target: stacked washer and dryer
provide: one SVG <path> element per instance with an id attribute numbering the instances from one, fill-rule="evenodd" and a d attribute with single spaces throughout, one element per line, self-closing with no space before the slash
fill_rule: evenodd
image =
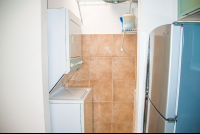
<path id="1" fill-rule="evenodd" d="M 49 83 L 50 103 L 51 127 L 52 133 L 93 133 L 93 124 L 92 120 L 93 116 L 92 105 L 92 88 L 67 88 L 62 85 L 62 78 L 67 74 L 82 67 L 81 40 L 81 21 L 69 10 L 65 8 L 60 8 L 58 9 L 48 9 L 48 16 L 47 20 L 48 32 L 48 56 L 49 62 L 48 60 L 49 72 Z"/>

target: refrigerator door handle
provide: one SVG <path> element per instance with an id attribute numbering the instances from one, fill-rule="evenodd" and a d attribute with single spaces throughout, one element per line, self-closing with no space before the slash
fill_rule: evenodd
<path id="1" fill-rule="evenodd" d="M 171 122 L 172 123 L 177 122 L 178 118 L 177 115 L 174 119 L 170 118 L 165 120 L 168 121 L 170 123 Z"/>
<path id="2" fill-rule="evenodd" d="M 151 101 L 149 98 L 149 100 L 150 102 L 159 115 L 166 121 L 169 123 L 173 123 L 177 122 L 178 118 L 177 115 L 175 118 L 171 118 L 167 119 L 159 112 Z"/>

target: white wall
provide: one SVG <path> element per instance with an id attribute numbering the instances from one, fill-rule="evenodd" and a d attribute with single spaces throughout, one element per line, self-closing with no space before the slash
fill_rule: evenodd
<path id="1" fill-rule="evenodd" d="M 26 132 L 30 133 L 45 132 L 50 132 L 49 100 L 48 85 L 48 71 L 47 46 L 47 25 L 46 16 L 47 0 L 0 0 L 0 110 L 0 132 L 22 133 Z"/>
<path id="2" fill-rule="evenodd" d="M 138 7 L 138 35 L 138 62 L 137 66 L 138 70 L 137 77 L 137 104 L 136 108 L 138 109 L 137 113 L 136 124 L 137 132 L 139 133 L 143 132 L 143 121 L 144 107 L 145 91 L 146 75 L 147 59 L 148 45 L 149 35 L 153 29 L 154 29 L 159 26 L 167 24 L 170 24 L 177 20 L 177 0 L 139 0 Z"/>
<path id="3" fill-rule="evenodd" d="M 122 26 L 120 19 L 124 14 L 129 13 L 129 9 L 130 5 L 128 4 L 111 4 L 105 5 L 92 5 L 80 6 L 83 20 L 82 30 L 82 34 L 121 34 Z M 76 16 L 80 18 L 80 16 L 78 6 L 75 0 L 48 0 L 48 8 L 57 8 L 64 7 L 70 9 Z M 136 3 L 135 3 L 132 4 L 132 9 L 138 6 L 137 5 Z M 137 9 L 133 9 L 135 10 L 136 17 L 137 15 Z"/>

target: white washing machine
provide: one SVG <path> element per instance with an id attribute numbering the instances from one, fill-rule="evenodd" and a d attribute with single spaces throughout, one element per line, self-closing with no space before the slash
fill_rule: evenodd
<path id="1" fill-rule="evenodd" d="M 93 120 L 92 99 L 92 89 L 90 88 L 67 88 L 61 87 L 60 89 L 51 93 L 50 94 L 50 101 L 51 127 L 52 133 L 93 133 Z"/>

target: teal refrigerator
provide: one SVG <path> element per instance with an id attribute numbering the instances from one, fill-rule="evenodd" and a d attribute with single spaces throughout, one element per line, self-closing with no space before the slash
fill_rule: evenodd
<path id="1" fill-rule="evenodd" d="M 165 25 L 159 27 L 155 29 L 151 32 L 149 40 L 149 44 L 148 69 L 147 82 L 146 97 L 144 132 L 151 133 L 200 133 L 200 66 L 200 23 L 196 22 L 174 22 L 173 24 Z"/>

